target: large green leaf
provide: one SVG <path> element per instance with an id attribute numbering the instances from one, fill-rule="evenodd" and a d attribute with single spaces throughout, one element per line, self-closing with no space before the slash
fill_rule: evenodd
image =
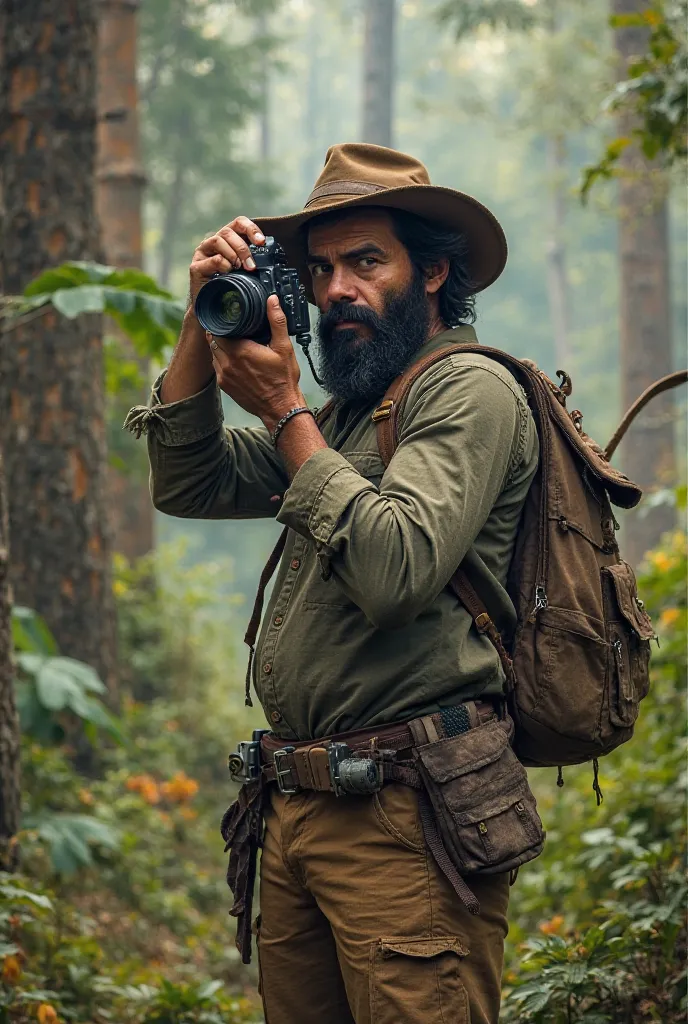
<path id="1" fill-rule="evenodd" d="M 33 831 L 49 846 L 52 865 L 57 874 L 72 874 L 80 868 L 92 864 L 91 846 L 98 846 L 113 850 L 119 849 L 120 839 L 118 833 L 109 826 L 95 818 L 85 815 L 49 812 L 44 811 L 34 816 L 28 816 L 24 823 L 24 827 Z"/>
<path id="2" fill-rule="evenodd" d="M 112 317 L 131 340 L 139 356 L 162 359 L 167 348 L 174 345 L 185 313 L 185 304 L 160 287 L 153 278 L 136 268 L 115 268 L 98 263 L 73 261 L 45 272 L 29 284 L 25 290 L 23 302 L 18 301 L 11 305 L 11 315 L 21 315 L 38 306 L 50 302 L 62 314 L 70 319 L 88 313 L 106 313 Z"/>
<path id="3" fill-rule="evenodd" d="M 56 642 L 43 618 L 31 609 L 21 606 L 14 606 L 12 610 L 12 628 L 13 644 L 16 651 L 31 652 L 47 655 L 55 655 L 59 652 Z"/>

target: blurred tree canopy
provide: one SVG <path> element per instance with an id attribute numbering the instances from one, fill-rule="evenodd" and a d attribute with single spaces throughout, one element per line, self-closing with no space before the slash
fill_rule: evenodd
<path id="1" fill-rule="evenodd" d="M 140 11 L 140 98 L 144 159 L 149 181 L 147 196 L 147 250 L 155 253 L 155 272 L 162 286 L 168 288 L 173 267 L 189 262 L 194 248 L 207 232 L 226 222 L 229 211 L 253 207 L 270 195 L 269 168 L 258 165 L 246 133 L 251 117 L 259 112 L 264 101 L 261 68 L 272 59 L 273 37 L 258 34 L 262 16 L 275 8 L 277 0 L 237 0 L 221 4 L 214 0 L 146 0 Z"/>
<path id="2" fill-rule="evenodd" d="M 585 171 L 581 192 L 585 197 L 596 180 L 611 177 L 622 154 L 635 138 L 639 141 L 643 154 L 650 160 L 658 158 L 666 168 L 684 162 L 688 152 L 688 0 L 653 0 L 642 13 L 611 16 L 610 23 L 614 28 L 635 27 L 649 29 L 647 50 L 630 62 L 626 77 L 618 83 L 604 101 L 602 110 L 633 114 L 636 125 L 631 136 L 619 136 L 607 145 L 603 158 Z"/>

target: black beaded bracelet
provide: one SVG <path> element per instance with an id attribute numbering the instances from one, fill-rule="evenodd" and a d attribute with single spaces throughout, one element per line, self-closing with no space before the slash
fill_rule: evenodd
<path id="1" fill-rule="evenodd" d="M 313 413 L 311 409 L 307 407 L 295 407 L 290 410 L 279 420 L 270 436 L 273 446 L 276 447 L 277 441 L 281 432 L 288 421 L 295 416 L 302 413 L 308 413 L 313 416 Z"/>

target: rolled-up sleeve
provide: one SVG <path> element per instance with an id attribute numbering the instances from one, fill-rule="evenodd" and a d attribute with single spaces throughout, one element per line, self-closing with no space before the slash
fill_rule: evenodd
<path id="1" fill-rule="evenodd" d="M 483 363 L 468 364 L 453 357 L 433 371 L 424 374 L 409 396 L 397 449 L 378 487 L 363 477 L 339 454 L 330 450 L 317 451 L 296 473 L 277 518 L 315 543 L 323 572 L 353 600 L 377 628 L 401 627 L 414 619 L 435 600 L 480 532 L 512 471 L 522 458 L 526 436 L 534 428 L 525 398 L 516 383 L 501 367 L 494 371 Z"/>
<path id="2" fill-rule="evenodd" d="M 158 510 L 177 517 L 206 519 L 275 517 L 282 496 L 288 485 L 287 473 L 264 428 L 224 428 L 220 390 L 213 379 L 200 393 L 177 402 L 163 404 L 159 398 L 164 372 L 154 384 L 149 405 L 134 407 L 123 424 L 138 436 L 147 433 L 150 468 L 150 486 L 153 503 Z"/>

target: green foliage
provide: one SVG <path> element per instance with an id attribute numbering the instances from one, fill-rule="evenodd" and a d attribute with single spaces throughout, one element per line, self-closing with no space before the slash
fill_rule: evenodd
<path id="1" fill-rule="evenodd" d="M 440 22 L 452 25 L 457 40 L 483 26 L 493 29 L 506 29 L 514 31 L 522 31 L 530 28 L 537 24 L 540 12 L 534 9 L 533 5 L 528 5 L 521 0 L 447 0 L 438 6 L 435 13 Z"/>
<path id="2" fill-rule="evenodd" d="M 67 734 L 74 735 L 77 719 L 88 740 L 95 743 L 99 728 L 118 741 L 124 742 L 117 719 L 107 711 L 99 697 L 107 692 L 105 686 L 91 667 L 75 659 L 60 656 L 55 641 L 43 619 L 28 608 L 15 607 L 12 614 L 13 638 L 18 675 L 16 683 L 16 697 L 22 731 L 27 735 L 43 743 L 61 743 Z"/>
<path id="3" fill-rule="evenodd" d="M 601 160 L 584 171 L 581 194 L 585 198 L 595 182 L 615 176 L 620 157 L 632 142 L 637 141 L 647 160 L 660 159 L 663 165 L 669 167 L 684 161 L 688 152 L 688 36 L 686 30 L 688 19 L 688 0 L 653 0 L 642 13 L 612 16 L 610 23 L 614 29 L 636 28 L 647 30 L 647 50 L 629 63 L 626 79 L 618 83 L 604 101 L 603 110 L 631 114 L 636 122 L 630 137 L 618 137 L 608 144 Z"/>
<path id="4" fill-rule="evenodd" d="M 5 300 L 5 313 L 19 318 L 49 304 L 59 312 L 70 319 L 85 313 L 108 313 L 129 337 L 138 355 L 160 360 L 176 341 L 185 311 L 185 304 L 157 285 L 151 277 L 134 268 L 117 269 L 93 262 L 72 261 L 43 272 L 26 287 L 23 298 L 11 297 Z"/>
<path id="5" fill-rule="evenodd" d="M 685 1019 L 686 918 L 685 733 L 686 625 L 686 536 L 680 532 L 667 536 L 661 548 L 651 554 L 639 587 L 654 618 L 662 646 L 652 656 L 652 691 L 643 703 L 635 738 L 601 763 L 601 781 L 606 800 L 598 810 L 592 797 L 588 768 L 567 771 L 566 787 L 555 796 L 538 771 L 532 773 L 549 838 L 543 856 L 520 875 L 512 904 L 512 944 L 508 958 L 503 1020 L 540 1024 L 651 1024 L 677 1024 Z"/>

